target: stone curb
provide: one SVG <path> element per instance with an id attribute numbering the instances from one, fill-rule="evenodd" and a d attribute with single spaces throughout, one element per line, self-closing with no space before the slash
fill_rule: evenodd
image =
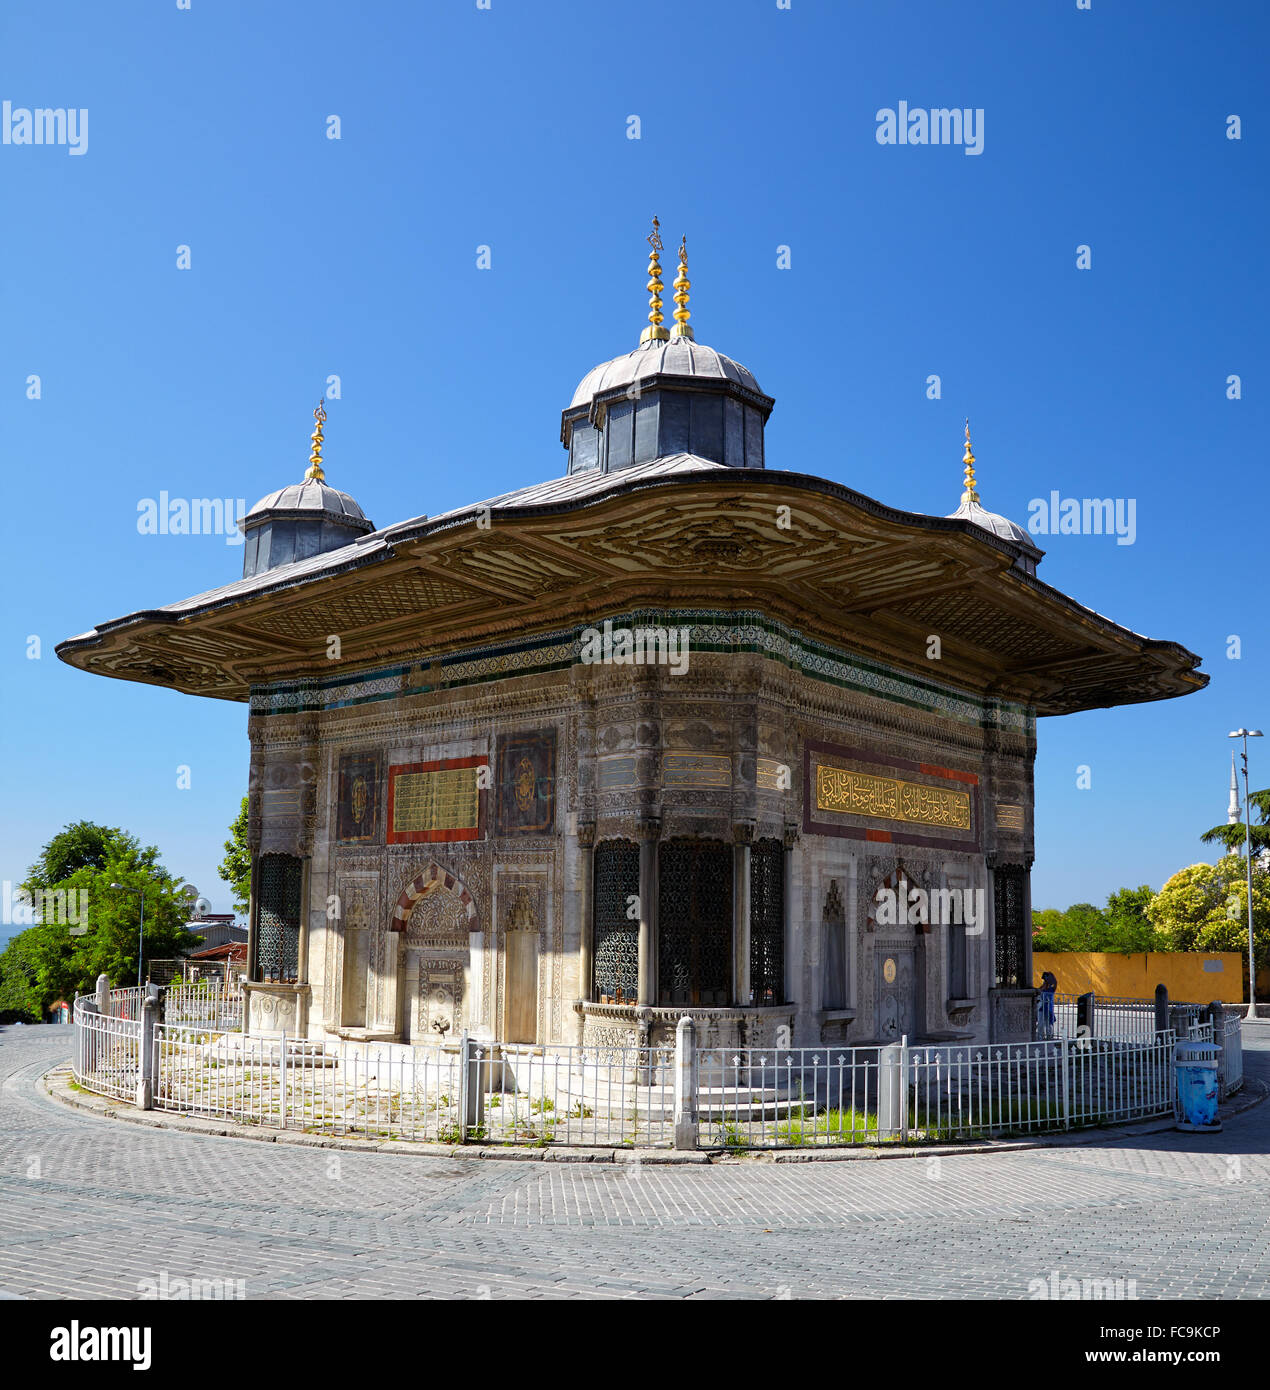
<path id="1" fill-rule="evenodd" d="M 173 1116 L 157 1111 L 139 1111 L 129 1104 L 70 1088 L 72 1076 L 69 1066 L 59 1066 L 43 1074 L 44 1090 L 54 1102 L 102 1117 L 162 1130 L 360 1153 L 372 1152 L 449 1159 L 659 1166 L 663 1165 L 834 1162 L 917 1159 L 982 1154 L 997 1154 L 1039 1149 L 1082 1147 L 1145 1136 L 1174 1129 L 1170 1119 L 1070 1132 L 1043 1138 L 924 1146 L 919 1148 L 792 1149 L 730 1153 L 721 1149 L 696 1151 L 568 1148 L 518 1148 L 507 1146 L 457 1146 L 417 1141 L 386 1141 L 308 1134 L 296 1131 L 271 1130 L 225 1121 Z M 1233 1104 L 1221 1107 L 1221 1119 L 1228 1120 L 1263 1102 L 1269 1093 L 1264 1082 L 1248 1079 Z"/>

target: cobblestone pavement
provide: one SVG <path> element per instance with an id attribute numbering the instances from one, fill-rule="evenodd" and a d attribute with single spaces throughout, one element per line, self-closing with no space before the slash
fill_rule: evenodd
<path id="1" fill-rule="evenodd" d="M 43 1094 L 38 1078 L 70 1055 L 70 1027 L 0 1029 L 0 1296 L 135 1298 L 144 1279 L 242 1280 L 247 1297 L 1027 1297 L 1029 1279 L 1134 1279 L 1138 1297 L 1265 1298 L 1270 1292 L 1270 1103 L 1229 1120 L 1221 1136 L 1203 1137 L 1169 1131 L 1090 1146 L 943 1157 L 775 1165 L 752 1161 L 685 1167 L 456 1160 L 327 1151 L 150 1129 L 66 1109 Z M 1248 1077 L 1270 1080 L 1270 1020 L 1244 1027 Z"/>

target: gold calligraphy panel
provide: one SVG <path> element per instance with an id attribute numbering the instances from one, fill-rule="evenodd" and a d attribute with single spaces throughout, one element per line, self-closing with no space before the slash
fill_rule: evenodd
<path id="1" fill-rule="evenodd" d="M 822 765 L 816 767 L 816 809 L 911 823 L 966 830 L 971 828 L 970 798 L 968 793 Z"/>
<path id="2" fill-rule="evenodd" d="M 394 766 L 389 771 L 389 842 L 454 841 L 479 838 L 481 803 L 479 771 L 485 764 L 484 758 L 454 760 L 450 763 Z"/>
<path id="3" fill-rule="evenodd" d="M 731 785 L 731 760 L 730 756 L 667 751 L 662 757 L 662 779 L 665 786 L 694 786 L 727 787 Z"/>

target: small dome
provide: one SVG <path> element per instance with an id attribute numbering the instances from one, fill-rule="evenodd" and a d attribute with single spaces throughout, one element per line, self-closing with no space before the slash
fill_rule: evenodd
<path id="1" fill-rule="evenodd" d="M 1037 563 L 1044 557 L 1044 552 L 1038 548 L 1030 535 L 1020 526 L 1006 517 L 986 510 L 978 501 L 964 493 L 960 505 L 954 513 L 948 514 L 950 519 L 957 519 L 970 522 L 984 530 L 1020 547 L 1025 552 L 1014 564 L 1029 575 L 1035 575 Z"/>
<path id="2" fill-rule="evenodd" d="M 314 478 L 286 486 L 262 498 L 239 523 L 244 539 L 243 573 L 245 577 L 349 545 L 375 528 L 351 496 Z"/>
<path id="3" fill-rule="evenodd" d="M 762 395 L 761 389 L 752 373 L 733 359 L 704 344 L 685 339 L 646 343 L 628 353 L 594 367 L 579 383 L 567 410 L 572 410 L 587 403 L 598 394 L 628 387 L 637 380 L 661 374 L 691 378 L 704 378 L 730 381 L 746 390 Z"/>
<path id="4" fill-rule="evenodd" d="M 964 496 L 958 508 L 949 518 L 966 520 L 1006 540 L 1035 549 L 1035 544 L 1024 529 L 1006 517 L 986 510 L 977 502 Z"/>
<path id="5" fill-rule="evenodd" d="M 307 480 L 300 483 L 288 485 L 264 497 L 250 509 L 243 521 L 244 530 L 255 519 L 266 513 L 294 515 L 302 519 L 317 519 L 325 517 L 355 525 L 360 523 L 365 530 L 373 529 L 360 507 L 351 496 L 322 482 Z"/>

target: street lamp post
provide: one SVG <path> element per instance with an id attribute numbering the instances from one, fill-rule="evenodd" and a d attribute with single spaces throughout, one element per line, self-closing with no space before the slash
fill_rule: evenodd
<path id="1" fill-rule="evenodd" d="M 1245 786 L 1244 811 L 1248 908 L 1249 1003 L 1247 1017 L 1251 1019 L 1256 1017 L 1252 870 L 1252 857 L 1250 827 L 1251 819 L 1251 808 L 1249 787 L 1248 738 L 1263 736 L 1262 731 L 1242 728 L 1230 732 L 1229 737 L 1242 739 L 1242 763 Z"/>
<path id="2" fill-rule="evenodd" d="M 112 883 L 110 886 L 112 890 L 126 891 L 137 894 L 140 900 L 140 921 L 138 947 L 138 964 L 137 985 L 139 989 L 142 985 L 142 966 L 144 931 L 144 888 L 136 888 L 118 883 Z"/>

